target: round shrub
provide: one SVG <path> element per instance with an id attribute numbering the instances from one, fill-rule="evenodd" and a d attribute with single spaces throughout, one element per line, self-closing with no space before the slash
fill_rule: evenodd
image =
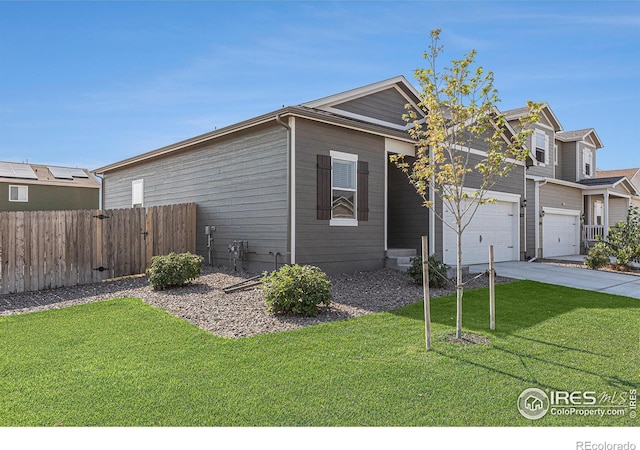
<path id="1" fill-rule="evenodd" d="M 202 267 L 203 257 L 189 253 L 176 254 L 172 253 L 162 256 L 153 256 L 151 266 L 147 271 L 150 285 L 156 290 L 162 290 L 169 287 L 177 287 L 185 285 L 189 281 L 196 279 L 201 275 Z"/>
<path id="2" fill-rule="evenodd" d="M 429 286 L 435 288 L 443 288 L 447 286 L 448 280 L 447 273 L 449 266 L 437 259 L 434 253 L 428 257 L 429 271 Z M 422 285 L 423 283 L 423 278 L 422 257 L 418 256 L 411 259 L 412 266 L 407 269 L 407 274 L 413 278 L 417 284 Z"/>
<path id="3" fill-rule="evenodd" d="M 318 267 L 307 265 L 296 265 L 284 265 L 277 271 L 265 275 L 261 280 L 268 311 L 276 314 L 291 313 L 307 316 L 314 316 L 318 314 L 318 305 L 322 304 L 328 306 L 331 300 L 331 284 L 324 273 Z"/>
<path id="4" fill-rule="evenodd" d="M 592 269 L 599 269 L 606 266 L 610 264 L 609 251 L 607 247 L 603 242 L 599 242 L 589 251 L 588 256 L 583 260 L 586 266 Z"/>

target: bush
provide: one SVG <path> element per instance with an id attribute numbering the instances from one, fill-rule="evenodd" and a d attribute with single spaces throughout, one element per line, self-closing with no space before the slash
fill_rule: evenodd
<path id="1" fill-rule="evenodd" d="M 604 243 L 599 242 L 589 251 L 588 256 L 583 260 L 586 266 L 592 269 L 599 269 L 606 266 L 606 265 L 610 264 L 609 252 Z"/>
<path id="2" fill-rule="evenodd" d="M 598 238 L 599 241 L 589 253 L 589 257 L 585 261 L 588 267 L 594 268 L 599 262 L 601 267 L 609 263 L 608 257 L 612 256 L 616 258 L 616 263 L 619 268 L 623 268 L 633 262 L 640 262 L 640 212 L 637 207 L 631 206 L 628 211 L 626 221 L 617 224 L 609 229 L 607 238 L 602 239 Z M 592 251 L 598 259 L 592 262 L 591 257 Z M 607 256 L 606 263 L 603 255 Z"/>
<path id="3" fill-rule="evenodd" d="M 276 314 L 289 312 L 306 316 L 317 316 L 319 304 L 329 305 L 331 300 L 331 284 L 324 273 L 318 267 L 306 265 L 302 266 L 296 265 L 284 265 L 277 271 L 270 274 L 265 274 L 261 280 L 263 284 L 262 287 L 268 307 L 268 311 Z"/>
<path id="4" fill-rule="evenodd" d="M 201 275 L 202 267 L 203 257 L 189 253 L 175 254 L 173 252 L 167 255 L 153 257 L 151 266 L 147 271 L 150 285 L 156 290 L 161 290 L 170 287 L 177 287 L 185 285 L 189 281 L 196 279 Z"/>
<path id="5" fill-rule="evenodd" d="M 447 272 L 450 267 L 446 264 L 438 260 L 435 254 L 429 256 L 428 260 L 429 268 L 429 286 L 436 288 L 445 288 L 448 282 Z M 422 257 L 419 256 L 411 259 L 412 265 L 406 272 L 416 281 L 417 284 L 423 285 L 423 280 Z"/>

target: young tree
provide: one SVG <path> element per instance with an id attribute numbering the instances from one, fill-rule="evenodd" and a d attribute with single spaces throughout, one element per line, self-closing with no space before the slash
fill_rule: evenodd
<path id="1" fill-rule="evenodd" d="M 415 76 L 421 87 L 419 107 L 423 115 L 408 107 L 403 119 L 412 125 L 408 132 L 416 142 L 416 156 L 412 163 L 406 162 L 403 155 L 392 155 L 391 159 L 405 174 L 423 200 L 423 206 L 434 210 L 437 217 L 457 234 L 457 307 L 456 336 L 460 339 L 462 332 L 462 304 L 463 292 L 462 269 L 462 236 L 480 205 L 496 201 L 486 195 L 499 179 L 506 177 L 518 161 L 524 161 L 530 152 L 525 144 L 527 137 L 534 131 L 529 127 L 537 121 L 541 103 L 526 102 L 530 112 L 520 119 L 520 125 L 517 131 L 510 127 L 505 118 L 495 106 L 499 101 L 494 84 L 494 74 L 475 64 L 476 51 L 472 50 L 462 60 L 452 60 L 451 65 L 438 72 L 437 60 L 444 48 L 439 44 L 441 29 L 431 31 L 431 43 L 428 51 L 423 54 L 428 63 L 428 68 L 415 70 Z M 479 162 L 470 150 L 480 141 L 485 142 L 486 154 Z M 470 193 L 467 178 L 473 171 L 481 181 Z M 444 220 L 444 208 L 452 213 L 453 224 Z M 442 202 L 443 210 L 439 212 L 435 200 L 436 196 Z"/>

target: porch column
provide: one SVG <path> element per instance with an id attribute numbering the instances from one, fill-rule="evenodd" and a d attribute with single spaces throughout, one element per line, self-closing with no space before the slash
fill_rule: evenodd
<path id="1" fill-rule="evenodd" d="M 609 221 L 609 214 L 608 216 L 609 208 L 609 193 L 607 189 L 604 193 L 603 198 L 604 196 L 603 215 L 604 234 L 603 236 L 605 239 L 608 235 Z"/>

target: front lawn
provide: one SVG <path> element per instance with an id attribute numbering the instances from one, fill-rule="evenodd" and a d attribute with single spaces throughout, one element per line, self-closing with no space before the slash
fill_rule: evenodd
<path id="1" fill-rule="evenodd" d="M 526 387 L 626 395 L 640 385 L 640 304 L 639 300 L 525 281 L 497 286 L 497 332 L 488 331 L 488 296 L 486 288 L 465 293 L 464 329 L 492 337 L 490 346 L 457 346 L 442 340 L 455 329 L 455 300 L 454 296 L 432 299 L 434 351 L 425 353 L 422 302 L 388 313 L 372 314 L 348 321 L 323 324 L 293 331 L 233 340 L 216 337 L 137 299 L 118 299 L 58 310 L 0 318 L 0 426 L 481 426 L 485 425 L 506 426 L 638 426 L 638 419 L 629 418 L 629 409 L 623 417 L 546 416 L 536 422 L 523 418 L 516 408 L 516 399 Z"/>

